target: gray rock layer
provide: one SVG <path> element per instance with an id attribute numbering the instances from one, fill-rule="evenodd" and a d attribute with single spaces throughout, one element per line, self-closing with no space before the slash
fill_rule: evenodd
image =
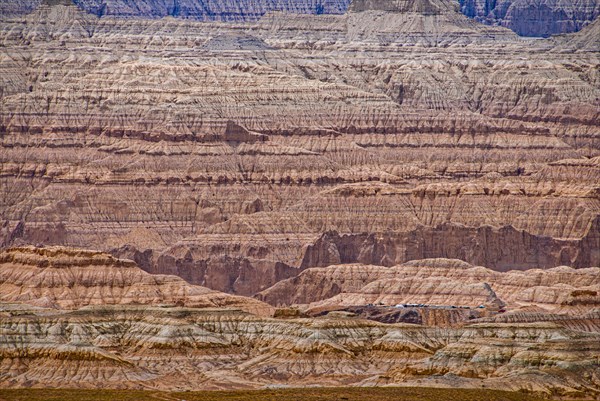
<path id="1" fill-rule="evenodd" d="M 468 16 L 486 24 L 501 25 L 509 28 L 523 36 L 545 37 L 556 34 L 574 32 L 579 31 L 600 14 L 600 2 L 595 0 L 479 0 L 459 0 L 462 12 Z"/>
<path id="2" fill-rule="evenodd" d="M 256 21 L 269 11 L 281 11 L 305 14 L 344 14 L 350 5 L 351 0 L 167 0 L 72 0 L 79 6 L 89 12 L 100 16 L 141 17 L 159 18 L 169 16 L 206 21 Z M 600 14 L 600 1 L 593 0 L 459 0 L 461 11 L 467 16 L 485 24 L 506 26 L 522 36 L 545 37 L 552 35 L 580 31 Z M 0 5 L 0 16 L 29 13 L 40 4 L 41 0 L 9 0 Z M 397 5 L 397 1 L 358 1 L 350 8 L 361 9 L 366 2 L 384 10 Z M 433 5 L 426 10 L 433 13 L 438 8 Z M 412 2 L 400 2 L 410 9 Z M 49 0 L 43 0 L 47 3 L 53 3 Z"/>
<path id="3" fill-rule="evenodd" d="M 348 6 L 349 0 L 252 0 L 143 0 L 139 1 L 129 0 L 74 0 L 78 5 L 88 11 L 99 15 L 160 17 L 171 16 L 201 20 L 252 21 L 256 20 L 269 11 L 277 10 L 295 13 L 310 14 L 339 14 L 344 13 Z"/>

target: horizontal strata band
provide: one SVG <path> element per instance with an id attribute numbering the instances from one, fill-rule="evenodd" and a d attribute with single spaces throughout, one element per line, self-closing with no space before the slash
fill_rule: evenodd
<path id="1" fill-rule="evenodd" d="M 356 0 L 347 13 L 334 9 L 343 2 L 277 2 L 300 13 L 267 10 L 260 1 L 236 14 L 237 1 L 201 1 L 211 21 L 193 21 L 191 1 L 163 2 L 169 18 L 145 18 L 155 2 L 81 1 L 91 14 L 64 2 L 1 2 L 0 13 L 0 388 L 48 387 L 191 390 L 307 386 L 418 386 L 485 388 L 520 391 L 515 399 L 527 399 L 529 390 L 573 398 L 597 398 L 600 319 L 600 231 L 599 20 L 576 33 L 546 39 L 526 40 L 500 24 L 484 25 L 460 13 L 458 6 L 505 19 L 532 3 L 527 0 L 488 2 Z M 3 13 L 9 7 L 29 4 L 31 13 Z M 555 20 L 555 11 L 539 13 L 539 21 Z M 572 5 L 586 9 L 597 3 L 587 0 Z M 588 21 L 587 10 L 571 22 Z M 550 8 L 554 1 L 546 0 L 534 3 Z M 219 21 L 225 11 L 232 22 Z"/>

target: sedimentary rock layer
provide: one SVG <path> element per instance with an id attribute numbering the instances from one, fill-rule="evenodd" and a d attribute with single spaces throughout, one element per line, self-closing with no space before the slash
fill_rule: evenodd
<path id="1" fill-rule="evenodd" d="M 584 311 L 589 312 L 600 307 L 600 268 L 576 269 L 561 267 L 545 270 L 534 269 L 522 272 L 516 271 L 502 273 L 479 267 L 457 260 L 431 259 L 410 262 L 394 267 L 359 265 L 344 265 L 308 269 L 297 276 L 280 282 L 259 294 L 259 298 L 274 305 L 311 304 L 311 309 L 324 309 L 339 306 L 365 305 L 382 303 L 393 306 L 399 304 L 428 304 L 434 306 L 468 306 L 472 308 L 483 305 L 494 310 L 505 309 L 509 310 L 535 308 L 541 312 L 564 312 L 579 315 Z"/>
<path id="2" fill-rule="evenodd" d="M 448 376 L 434 376 L 438 386 L 507 388 L 593 396 L 599 389 L 597 357 L 600 341 L 598 334 L 573 331 L 555 324 L 479 324 L 457 329 L 426 328 L 413 325 L 388 325 L 357 319 L 338 318 L 285 320 L 260 318 L 240 312 L 178 308 L 124 307 L 91 307 L 68 313 L 25 309 L 3 304 L 0 319 L 0 382 L 2 386 L 104 387 L 190 389 L 255 388 L 270 384 L 294 385 L 403 384 L 433 383 L 434 378 L 426 379 L 431 372 Z"/>
<path id="3" fill-rule="evenodd" d="M 137 1 L 127 0 L 74 0 L 74 2 L 84 9 L 100 16 L 106 15 L 110 16 L 127 17 L 137 16 L 154 18 L 169 16 L 202 20 L 249 21 L 254 21 L 258 19 L 268 11 L 280 10 L 292 13 L 317 14 L 342 14 L 347 8 L 349 0 L 286 0 L 282 1 L 270 0 L 237 0 L 233 1 L 213 0 L 206 1 L 192 0 L 179 0 L 167 2 L 152 0 Z"/>
<path id="4" fill-rule="evenodd" d="M 43 307 L 67 309 L 76 309 L 90 305 L 121 305 L 136 304 L 149 305 L 166 304 L 200 308 L 214 307 L 235 308 L 262 315 L 272 315 L 274 308 L 252 299 L 221 293 L 202 287 L 190 285 L 180 278 L 175 276 L 151 275 L 140 269 L 133 261 L 116 259 L 109 255 L 97 252 L 58 247 L 42 248 L 13 248 L 0 252 L 0 302 L 18 302 Z"/>
<path id="5" fill-rule="evenodd" d="M 558 314 L 546 313 L 542 311 L 519 311 L 496 315 L 486 318 L 481 318 L 479 322 L 511 323 L 553 322 L 568 328 L 579 331 L 600 332 L 600 309 L 598 308 L 587 313 L 581 313 L 576 315 Z"/>
<path id="6" fill-rule="evenodd" d="M 335 231 L 329 231 L 316 238 L 307 232 L 305 238 L 289 230 L 293 223 L 280 214 L 280 221 L 267 220 L 269 225 L 265 227 L 249 219 L 242 220 L 246 225 L 242 228 L 238 225 L 225 227 L 228 233 L 242 231 L 241 236 L 233 237 L 224 232 L 198 235 L 195 239 L 186 240 L 159 255 L 127 247 L 114 250 L 114 254 L 135 260 L 147 270 L 155 273 L 180 275 L 189 281 L 223 291 L 251 295 L 281 280 L 291 277 L 308 268 L 353 263 L 358 263 L 389 267 L 403 262 L 428 258 L 448 258 L 459 259 L 500 271 L 548 268 L 565 265 L 581 268 L 600 265 L 600 241 L 598 220 L 591 223 L 584 238 L 576 240 L 560 240 L 544 236 L 536 236 L 509 226 L 498 229 L 488 226 L 476 228 L 446 223 L 431 227 L 419 226 L 408 232 L 372 234 L 340 234 Z M 382 218 L 382 228 L 389 217 L 381 216 L 382 210 L 361 202 L 363 207 L 345 216 L 339 212 L 336 217 L 341 224 L 357 224 L 361 218 L 367 224 L 376 224 L 375 217 Z M 309 215 L 299 214 L 305 216 L 304 227 L 311 223 Z M 285 234 L 272 235 L 277 228 Z M 372 210 L 376 217 L 364 211 Z M 325 219 L 325 213 L 317 216 Z"/>
<path id="7" fill-rule="evenodd" d="M 600 3 L 596 0 L 571 1 L 557 0 L 545 0 L 541 1 L 529 0 L 460 0 L 461 10 L 464 14 L 477 20 L 489 24 L 497 24 L 508 27 L 523 36 L 545 36 L 578 31 L 600 15 Z"/>
<path id="8" fill-rule="evenodd" d="M 345 385 L 422 384 L 532 390 L 554 394 L 596 396 L 600 388 L 598 327 L 600 238 L 600 77 L 595 23 L 568 37 L 526 42 L 506 28 L 480 25 L 459 13 L 454 3 L 446 0 L 391 1 L 357 0 L 345 15 L 295 15 L 258 6 L 237 12 L 235 2 L 213 2 L 203 13 L 211 19 L 224 12 L 237 22 L 197 22 L 175 18 L 123 20 L 105 15 L 135 13 L 132 2 L 84 2 L 103 19 L 62 1 L 47 1 L 27 16 L 3 16 L 0 25 L 0 254 L 0 302 L 0 341 L 0 386 L 110 387 L 188 389 L 257 388 L 267 385 Z M 372 314 L 363 307 L 376 303 L 424 303 L 439 307 L 404 316 L 378 305 Z M 333 12 L 334 3 L 292 2 L 303 13 Z M 191 16 L 193 3 L 180 1 L 165 6 L 168 15 Z M 359 318 L 351 314 L 384 321 L 417 319 L 412 324 L 385 324 Z M 270 318 L 274 308 L 261 300 L 277 305 L 305 304 L 300 309 L 283 308 Z M 141 12 L 151 12 L 152 2 L 134 2 Z M 214 291 L 258 296 L 260 301 Z"/>
<path id="9" fill-rule="evenodd" d="M 250 296 L 309 267 L 355 262 L 391 266 L 413 259 L 436 257 L 459 258 L 497 270 L 569 266 L 583 268 L 598 266 L 600 149 L 600 81 L 592 27 L 561 40 L 523 41 L 506 28 L 482 26 L 466 18 L 443 0 L 394 3 L 383 8 L 376 2 L 360 1 L 345 15 L 292 15 L 274 11 L 254 23 L 203 23 L 175 19 L 153 20 L 98 18 L 72 6 L 44 4 L 28 16 L 3 19 L 0 25 L 0 80 L 2 87 L 0 103 L 0 246 L 57 245 L 101 250 L 131 259 L 148 272 L 176 274 L 195 284 Z"/>
<path id="10" fill-rule="evenodd" d="M 27 14 L 41 4 L 76 4 L 85 11 L 100 16 L 159 18 L 167 16 L 205 21 L 256 21 L 270 11 L 319 15 L 324 14 L 344 14 L 352 4 L 350 0 L 288 0 L 284 1 L 264 0 L 212 0 L 208 1 L 192 0 L 159 1 L 155 0 L 132 1 L 127 0 L 8 0 L 0 4 L 0 15 Z M 522 36 L 547 36 L 578 31 L 600 15 L 600 3 L 596 0 L 567 1 L 563 0 L 547 0 L 543 1 L 523 0 L 459 0 L 461 11 L 467 16 L 485 24 L 506 26 Z M 439 9 L 440 2 L 431 1 L 421 2 L 417 6 L 407 3 L 414 11 L 427 12 L 434 12 Z M 376 2 L 370 1 L 370 7 L 389 11 L 398 5 L 397 1 Z M 441 8 L 456 7 L 453 3 L 447 2 Z M 353 5 L 355 10 L 365 7 Z"/>

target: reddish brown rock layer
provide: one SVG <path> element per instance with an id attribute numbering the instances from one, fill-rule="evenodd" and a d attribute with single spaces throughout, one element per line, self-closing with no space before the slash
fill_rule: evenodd
<path id="1" fill-rule="evenodd" d="M 307 16 L 272 13 L 253 24 L 222 24 L 172 20 L 122 20 L 89 16 L 72 6 L 44 5 L 28 16 L 4 19 L 0 24 L 0 134 L 0 242 L 3 247 L 25 245 L 57 245 L 95 249 L 133 258 L 145 271 L 180 275 L 188 281 L 218 290 L 252 295 L 309 267 L 348 262 L 394 265 L 414 258 L 457 257 L 498 270 L 598 265 L 599 165 L 599 97 L 598 60 L 592 44 L 575 51 L 578 43 L 593 43 L 593 28 L 564 40 L 523 41 L 504 28 L 480 26 L 455 11 L 446 1 L 422 1 L 408 7 L 401 1 L 388 10 L 366 2 L 344 16 Z"/>

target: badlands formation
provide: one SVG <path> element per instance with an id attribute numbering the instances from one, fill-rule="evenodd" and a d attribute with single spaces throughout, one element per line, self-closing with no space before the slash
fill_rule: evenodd
<path id="1" fill-rule="evenodd" d="M 48 0 L 31 6 L 30 14 L 2 13 L 0 29 L 0 387 L 156 388 L 175 389 L 259 388 L 271 385 L 405 385 L 495 388 L 542 392 L 555 396 L 596 398 L 600 392 L 600 20 L 594 20 L 577 33 L 538 40 L 523 39 L 504 27 L 482 25 L 460 13 L 459 4 L 449 0 L 354 0 L 346 13 L 316 15 L 257 10 L 257 17 L 226 22 L 201 22 L 182 19 L 125 19 L 87 14 L 66 0 Z"/>
<path id="2" fill-rule="evenodd" d="M 520 35 L 529 36 L 541 36 L 546 37 L 554 34 L 578 31 L 600 15 L 600 3 L 596 0 L 569 1 L 559 0 L 459 0 L 462 12 L 466 15 L 484 23 L 508 27 Z"/>
<path id="3" fill-rule="evenodd" d="M 141 17 L 148 18 L 160 18 L 168 16 L 203 21 L 224 21 L 253 22 L 258 20 L 267 13 L 273 11 L 283 11 L 289 13 L 312 14 L 318 15 L 327 14 L 344 14 L 352 1 L 348 0 L 173 0 L 50 0 L 51 3 L 75 4 L 87 12 L 99 16 L 113 16 L 121 18 Z M 454 0 L 459 3 L 462 14 L 486 24 L 504 26 L 523 36 L 546 37 L 555 34 L 575 32 L 580 30 L 600 15 L 600 2 L 596 0 Z M 44 2 L 41 0 L 7 0 L 0 5 L 0 14 L 12 15 L 27 14 Z"/>

